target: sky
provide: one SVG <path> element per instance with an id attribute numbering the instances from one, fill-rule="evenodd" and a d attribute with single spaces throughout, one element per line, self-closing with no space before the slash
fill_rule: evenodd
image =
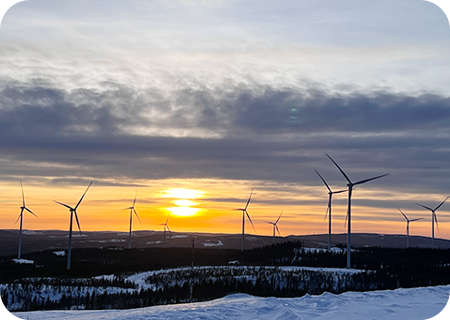
<path id="1" fill-rule="evenodd" d="M 134 221 L 134 230 L 160 230 L 170 212 L 170 229 L 181 232 L 190 231 L 240 233 L 242 213 L 233 209 L 242 208 L 255 188 L 249 211 L 257 230 L 247 229 L 252 234 L 271 235 L 271 222 L 283 211 L 279 226 L 282 235 L 327 233 L 327 223 L 324 219 L 328 197 L 327 190 L 313 169 L 318 171 L 334 190 L 346 189 L 346 181 L 324 153 L 328 153 L 354 181 L 388 173 L 387 177 L 356 187 L 353 194 L 352 232 L 405 233 L 406 223 L 397 206 L 411 218 L 425 217 L 411 225 L 411 234 L 431 236 L 431 214 L 414 203 L 435 207 L 449 195 L 450 124 L 450 27 L 443 10 L 429 2 L 416 0 L 380 1 L 335 0 L 295 1 L 246 0 L 92 1 L 30 0 L 16 4 L 3 16 L 0 32 L 0 229 L 13 229 L 20 210 L 22 179 L 28 207 L 40 217 L 25 215 L 24 229 L 68 229 L 69 211 L 51 200 L 75 205 L 91 180 L 93 184 L 78 211 L 82 230 L 128 230 L 128 208 L 137 194 L 136 208 L 143 224 Z M 333 199 L 333 232 L 345 233 L 346 192 Z M 450 240 L 450 200 L 438 210 L 439 231 L 435 236 Z"/>

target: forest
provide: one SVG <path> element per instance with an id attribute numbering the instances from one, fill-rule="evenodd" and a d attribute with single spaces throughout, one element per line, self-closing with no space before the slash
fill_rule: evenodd
<path id="1" fill-rule="evenodd" d="M 303 247 L 301 242 L 287 242 L 244 251 L 227 249 L 153 248 L 125 250 L 117 247 L 77 249 L 73 252 L 73 267 L 69 272 L 65 268 L 65 259 L 48 251 L 38 252 L 25 255 L 26 259 L 34 260 L 34 264 L 15 264 L 10 256 L 0 259 L 0 294 L 5 305 L 11 311 L 66 309 L 88 309 L 131 308 L 165 304 L 210 300 L 234 293 L 244 293 L 260 296 L 293 297 L 307 294 L 338 293 L 349 291 L 364 291 L 450 284 L 450 249 L 426 249 L 414 248 L 404 249 L 382 248 L 355 248 L 352 253 L 353 269 L 348 270 L 328 269 L 326 268 L 344 268 L 346 260 L 346 251 L 311 250 Z M 135 276 L 142 272 L 138 282 Z M 324 269 L 312 269 L 307 267 L 319 267 Z"/>

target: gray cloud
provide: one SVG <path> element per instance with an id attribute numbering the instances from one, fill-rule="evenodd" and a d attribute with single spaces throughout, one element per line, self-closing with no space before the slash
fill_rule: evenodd
<path id="1" fill-rule="evenodd" d="M 137 91 L 130 87 L 113 83 L 105 84 L 103 90 L 82 89 L 67 91 L 44 81 L 28 82 L 3 82 L 0 93 L 0 157 L 4 179 L 24 175 L 55 178 L 55 183 L 78 177 L 87 177 L 100 180 L 105 179 L 217 178 L 284 181 L 315 185 L 319 183 L 312 169 L 317 168 L 334 184 L 342 185 L 342 178 L 323 153 L 329 152 L 355 180 L 390 171 L 391 177 L 376 184 L 395 188 L 406 187 L 413 189 L 425 188 L 435 192 L 447 192 L 445 176 L 448 172 L 450 104 L 449 98 L 434 94 L 397 94 L 386 92 L 354 92 L 346 95 L 320 90 L 292 88 L 276 89 L 268 86 L 232 85 L 209 88 L 187 88 L 168 93 L 152 88 Z"/>

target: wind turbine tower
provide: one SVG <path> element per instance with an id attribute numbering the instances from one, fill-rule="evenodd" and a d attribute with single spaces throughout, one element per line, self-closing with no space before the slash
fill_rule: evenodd
<path id="1" fill-rule="evenodd" d="M 362 184 L 388 175 L 389 174 L 385 174 L 371 178 L 362 180 L 356 182 L 352 182 L 346 174 L 332 158 L 327 154 L 326 153 L 327 156 L 335 165 L 342 174 L 347 181 L 348 182 L 347 187 L 348 185 L 348 209 L 347 213 L 348 221 L 347 229 L 348 227 L 347 236 L 347 269 L 351 269 L 351 199 L 353 188 L 356 185 Z"/>
<path id="2" fill-rule="evenodd" d="M 133 213 L 135 214 L 139 222 L 141 223 L 140 219 L 135 208 L 136 201 L 137 197 L 137 190 L 136 193 L 132 206 L 124 209 L 125 210 L 130 210 L 129 229 L 129 238 L 128 249 L 131 249 L 131 244 L 132 226 L 132 221 Z"/>
<path id="3" fill-rule="evenodd" d="M 170 215 L 170 213 L 169 213 L 165 223 L 161 224 L 162 225 L 164 226 L 164 235 L 163 244 L 167 243 L 166 242 L 166 228 L 169 232 L 170 233 L 171 231 L 168 224 L 169 219 Z"/>
<path id="4" fill-rule="evenodd" d="M 325 220 L 328 214 L 329 223 L 329 227 L 328 244 L 328 249 L 330 252 L 331 248 L 331 243 L 332 225 L 332 216 L 331 212 L 332 212 L 331 208 L 332 200 L 332 195 L 335 194 L 341 193 L 346 191 L 347 190 L 342 190 L 333 192 L 327 183 L 317 170 L 314 170 L 323 182 L 329 191 L 328 194 L 329 194 L 328 205 L 325 218 Z"/>
<path id="5" fill-rule="evenodd" d="M 407 222 L 407 248 L 409 248 L 409 223 L 415 221 L 423 219 L 424 218 L 418 218 L 410 220 L 403 211 L 399 208 L 397 208 L 401 213 L 403 215 Z"/>
<path id="6" fill-rule="evenodd" d="M 248 218 L 254 230 L 255 230 L 255 228 L 250 216 L 247 210 L 249 204 L 253 193 L 253 188 L 247 202 L 244 208 L 236 209 L 235 210 L 243 211 L 242 212 L 242 242 L 241 251 L 244 251 L 245 231 L 245 215 Z"/>
<path id="7" fill-rule="evenodd" d="M 274 244 L 276 234 L 275 233 L 276 230 L 281 238 L 281 236 L 280 232 L 277 225 L 277 224 L 279 221 L 283 213 L 283 211 L 282 211 L 279 216 L 277 220 L 274 222 L 266 222 L 273 225 L 273 242 Z"/>
<path id="8" fill-rule="evenodd" d="M 69 270 L 71 266 L 71 257 L 72 237 L 73 216 L 76 216 L 75 217 L 78 227 L 80 233 L 80 237 L 82 236 L 79 222 L 77 214 L 77 209 L 92 184 L 92 180 L 88 186 L 86 190 L 78 202 L 75 207 L 72 207 L 63 203 L 53 200 L 55 202 L 69 209 L 70 213 L 70 217 L 69 238 L 69 243 L 67 259 L 67 270 Z"/>
<path id="9" fill-rule="evenodd" d="M 437 226 L 438 224 L 437 216 L 435 212 L 444 204 L 449 197 L 448 197 L 443 201 L 434 209 L 428 207 L 420 204 L 416 203 L 415 204 L 424 208 L 431 211 L 432 215 L 432 247 L 434 247 L 434 233 L 435 235 L 434 228 L 434 223 L 435 221 Z"/>
<path id="10" fill-rule="evenodd" d="M 37 215 L 33 213 L 30 209 L 26 207 L 24 193 L 22 182 L 20 179 L 20 182 L 22 191 L 22 195 L 23 203 L 21 207 L 20 206 L 21 211 L 15 223 L 20 219 L 20 223 L 19 240 L 18 255 L 18 259 L 21 259 L 21 252 L 22 236 L 23 218 L 23 214 L 24 210 L 28 211 L 29 213 L 33 215 L 37 218 Z"/>

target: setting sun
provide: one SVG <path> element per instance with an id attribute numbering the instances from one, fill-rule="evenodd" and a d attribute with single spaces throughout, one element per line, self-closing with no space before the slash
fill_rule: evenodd
<path id="1" fill-rule="evenodd" d="M 201 210 L 201 209 L 193 207 L 199 203 L 189 200 L 199 198 L 205 193 L 199 190 L 178 188 L 176 189 L 171 189 L 164 191 L 164 197 L 171 198 L 176 198 L 173 202 L 176 207 L 172 207 L 166 208 L 170 213 L 172 215 L 184 217 L 188 216 L 192 216 L 198 214 Z"/>

